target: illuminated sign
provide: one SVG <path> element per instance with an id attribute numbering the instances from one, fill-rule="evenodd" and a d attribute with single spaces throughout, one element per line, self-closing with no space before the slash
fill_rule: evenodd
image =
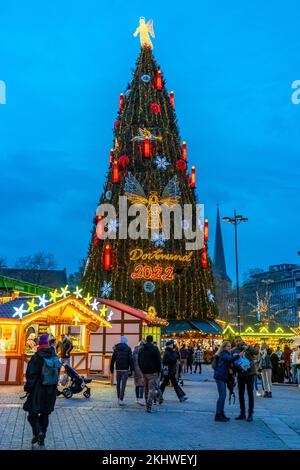
<path id="1" fill-rule="evenodd" d="M 174 268 L 171 266 L 163 267 L 159 265 L 152 266 L 140 264 L 135 266 L 134 271 L 131 275 L 131 279 L 140 279 L 153 280 L 171 281 L 175 278 L 173 274 Z"/>
<path id="2" fill-rule="evenodd" d="M 144 252 L 141 248 L 136 248 L 129 252 L 130 261 L 177 261 L 181 262 L 190 263 L 192 259 L 193 255 L 193 251 L 191 251 L 185 255 L 165 253 L 163 249 L 159 249 L 147 252 Z"/>

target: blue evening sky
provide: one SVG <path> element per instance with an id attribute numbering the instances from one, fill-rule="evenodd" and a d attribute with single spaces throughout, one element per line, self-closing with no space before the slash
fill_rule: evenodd
<path id="1" fill-rule="evenodd" d="M 187 139 L 189 162 L 197 167 L 197 192 L 210 220 L 210 250 L 213 251 L 216 204 L 220 203 L 221 215 L 231 215 L 235 208 L 250 220 L 239 231 L 241 273 L 252 267 L 266 267 L 270 264 L 298 261 L 300 217 L 299 200 L 300 107 L 291 103 L 292 82 L 300 78 L 300 18 L 297 0 L 210 1 L 146 1 L 53 0 L 49 2 L 15 0 L 1 4 L 0 43 L 0 79 L 7 83 L 7 104 L 0 106 L 1 219 L 0 254 L 12 266 L 17 257 L 41 250 L 54 253 L 60 267 L 66 267 L 69 272 L 77 268 L 78 259 L 86 255 L 94 212 L 103 186 L 112 140 L 112 129 L 116 114 L 119 94 L 126 87 L 140 49 L 139 39 L 132 36 L 141 15 L 154 19 L 155 35 L 154 54 L 162 68 L 169 90 L 174 90 L 176 110 L 182 139 Z M 229 274 L 234 279 L 234 250 L 233 227 L 223 223 L 224 246 Z"/>

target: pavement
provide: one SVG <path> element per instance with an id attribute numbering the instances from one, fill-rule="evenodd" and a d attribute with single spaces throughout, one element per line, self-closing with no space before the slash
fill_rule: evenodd
<path id="1" fill-rule="evenodd" d="M 173 450 L 236 449 L 251 450 L 256 449 L 277 450 L 300 449 L 300 387 L 276 384 L 273 388 L 273 399 L 259 397 L 255 398 L 255 415 L 252 423 L 234 421 L 239 412 L 238 401 L 230 405 L 226 401 L 226 414 L 232 419 L 227 423 L 219 423 L 214 421 L 215 406 L 217 393 L 210 366 L 204 366 L 202 374 L 184 374 L 184 388 L 189 400 L 180 404 L 172 387 L 167 387 L 164 396 L 165 400 L 163 405 L 155 406 L 153 414 L 147 414 L 144 408 L 135 403 L 133 379 L 129 379 L 125 399 L 126 405 L 123 409 L 118 406 L 114 387 L 98 383 L 91 384 L 92 394 L 91 399 L 86 399 L 80 394 L 70 399 L 58 397 L 54 411 L 50 417 L 50 424 L 46 441 L 46 448 L 50 450 L 163 450 Z M 26 414 L 22 408 L 22 387 L 10 386 L 0 386 L 0 450 L 31 449 L 31 429 L 26 419 Z"/>

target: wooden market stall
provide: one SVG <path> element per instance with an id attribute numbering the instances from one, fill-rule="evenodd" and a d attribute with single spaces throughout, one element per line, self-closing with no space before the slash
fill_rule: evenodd
<path id="1" fill-rule="evenodd" d="M 31 336 L 37 337 L 42 334 L 47 333 L 59 340 L 61 334 L 67 334 L 71 337 L 73 344 L 73 349 L 71 357 L 71 366 L 76 368 L 77 372 L 84 375 L 89 375 L 90 369 L 89 359 L 90 343 L 90 337 L 92 333 L 98 331 L 102 328 L 110 328 L 111 324 L 101 315 L 93 310 L 78 298 L 71 296 L 50 303 L 43 297 L 38 297 L 50 304 L 40 308 L 35 297 L 30 299 L 21 297 L 0 305 L 0 384 L 19 384 L 23 382 L 27 364 L 35 350 L 30 341 Z"/>
<path id="2" fill-rule="evenodd" d="M 295 339 L 297 334 L 299 334 L 299 328 L 287 328 L 279 327 L 271 328 L 266 326 L 256 327 L 248 327 L 239 334 L 229 323 L 224 329 L 223 333 L 223 337 L 226 339 L 234 338 L 236 336 L 241 336 L 244 341 L 248 343 L 253 345 L 257 343 L 261 344 L 263 342 L 267 343 L 269 347 L 273 349 L 283 345 L 283 344 L 287 344 L 291 345 Z"/>

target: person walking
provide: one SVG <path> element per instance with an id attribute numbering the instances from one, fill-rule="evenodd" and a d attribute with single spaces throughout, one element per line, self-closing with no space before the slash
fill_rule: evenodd
<path id="1" fill-rule="evenodd" d="M 275 351 L 271 350 L 270 361 L 271 359 L 272 369 L 272 383 L 278 383 L 279 381 L 278 373 L 279 369 L 279 359 L 278 355 Z"/>
<path id="2" fill-rule="evenodd" d="M 53 348 L 49 344 L 49 339 L 46 333 L 39 338 L 37 351 L 32 357 L 27 365 L 26 374 L 26 381 L 24 387 L 26 394 L 26 401 L 23 406 L 23 409 L 28 412 L 28 421 L 30 424 L 33 432 L 32 445 L 36 443 L 43 447 L 49 422 L 49 415 L 53 412 L 56 400 L 59 375 L 61 364 Z"/>
<path id="3" fill-rule="evenodd" d="M 116 385 L 117 392 L 118 402 L 120 406 L 124 406 L 124 398 L 127 381 L 129 374 L 129 369 L 132 376 L 133 368 L 133 361 L 131 348 L 127 345 L 128 339 L 126 336 L 121 336 L 121 342 L 114 346 L 110 364 L 110 370 L 113 375 L 115 366 L 116 371 L 117 387 Z"/>
<path id="4" fill-rule="evenodd" d="M 150 334 L 146 338 L 146 343 L 140 348 L 138 356 L 138 361 L 139 367 L 143 375 L 145 387 L 146 411 L 151 414 L 153 401 L 156 400 L 156 394 L 159 389 L 159 394 L 158 401 L 160 405 L 163 401 L 162 395 L 159 388 L 159 375 L 161 371 L 161 358 L 160 353 L 158 347 L 153 344 L 153 338 Z"/>
<path id="5" fill-rule="evenodd" d="M 214 378 L 216 382 L 217 387 L 219 396 L 217 401 L 216 408 L 215 421 L 226 422 L 231 418 L 227 418 L 225 414 L 224 409 L 226 397 L 226 388 L 229 381 L 229 376 L 233 361 L 237 360 L 240 356 L 244 355 L 244 352 L 240 352 L 239 354 L 231 355 L 231 343 L 228 341 L 224 341 L 218 349 L 218 350 L 214 356 L 213 365 L 215 364 L 214 371 Z"/>
<path id="6" fill-rule="evenodd" d="M 187 372 L 187 367 L 188 351 L 185 344 L 183 344 L 180 350 L 180 355 L 182 368 L 182 372 L 185 373 Z"/>
<path id="7" fill-rule="evenodd" d="M 199 374 L 203 373 L 202 372 L 202 363 L 204 358 L 204 354 L 203 350 L 200 345 L 198 345 L 196 350 L 194 353 L 194 366 L 195 364 L 194 373 L 198 372 L 197 371 L 198 366 L 199 368 Z"/>
<path id="8" fill-rule="evenodd" d="M 135 388 L 136 398 L 136 402 L 140 405 L 145 405 L 145 403 L 143 399 L 144 395 L 144 380 L 143 375 L 138 363 L 138 355 L 140 350 L 143 346 L 145 344 L 145 340 L 141 340 L 139 344 L 140 345 L 135 346 L 133 353 L 133 362 L 134 378 Z"/>
<path id="9" fill-rule="evenodd" d="M 261 348 L 260 355 L 259 370 L 261 370 L 262 379 L 264 392 L 263 393 L 263 397 L 270 398 L 272 398 L 272 371 L 271 352 L 266 343 L 263 343 Z"/>
<path id="10" fill-rule="evenodd" d="M 289 383 L 291 383 L 291 350 L 287 344 L 284 347 L 283 355 L 282 359 L 283 359 L 284 370 L 284 374 L 286 378 L 287 378 Z"/>
<path id="11" fill-rule="evenodd" d="M 245 405 L 245 390 L 247 386 L 248 402 L 248 413 L 247 422 L 253 422 L 254 402 L 254 377 L 256 373 L 256 370 L 254 362 L 254 358 L 258 355 L 259 351 L 258 349 L 246 344 L 239 335 L 235 339 L 236 346 L 231 353 L 238 354 L 244 351 L 245 353 L 245 358 L 249 361 L 250 365 L 249 369 L 247 371 L 239 370 L 237 371 L 238 377 L 238 387 L 239 395 L 240 411 L 240 415 L 234 419 L 239 420 L 246 420 Z"/>
<path id="12" fill-rule="evenodd" d="M 187 372 L 189 372 L 189 369 L 191 374 L 193 373 L 192 367 L 194 359 L 194 351 L 192 345 L 189 345 L 188 349 L 187 366 Z"/>
<path id="13" fill-rule="evenodd" d="M 183 402 L 188 398 L 182 389 L 178 384 L 176 377 L 176 373 L 177 357 L 173 350 L 174 346 L 173 340 L 166 341 L 166 347 L 165 352 L 163 358 L 163 378 L 160 387 L 162 394 L 163 394 L 166 387 L 170 381 L 178 397 L 179 401 Z"/>

